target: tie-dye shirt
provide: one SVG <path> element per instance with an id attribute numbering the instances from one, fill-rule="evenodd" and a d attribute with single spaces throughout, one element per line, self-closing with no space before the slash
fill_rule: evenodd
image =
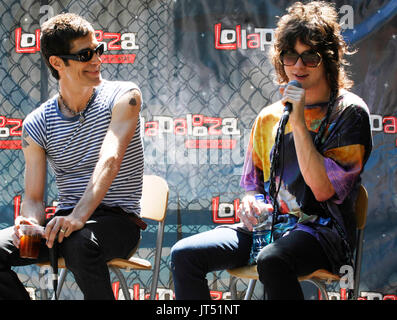
<path id="1" fill-rule="evenodd" d="M 323 155 L 326 172 L 335 190 L 335 194 L 330 200 L 341 214 L 349 246 L 354 247 L 355 222 L 353 205 L 356 197 L 358 187 L 361 182 L 360 175 L 371 151 L 372 145 L 368 108 L 363 100 L 351 92 L 344 91 L 336 100 L 330 120 L 319 147 L 319 152 Z M 300 222 L 295 228 L 309 232 L 317 237 L 324 246 L 329 246 L 328 241 L 336 235 L 334 231 L 330 236 L 326 227 L 330 228 L 329 218 L 323 207 L 315 198 L 311 190 L 304 180 L 299 167 L 294 142 L 290 126 L 288 122 L 285 129 L 284 143 L 280 151 L 280 156 L 283 160 L 276 175 L 277 187 L 280 181 L 280 171 L 283 166 L 283 173 L 278 198 L 281 214 L 292 214 L 298 217 Z M 270 161 L 279 122 L 284 107 L 278 102 L 263 109 L 257 117 L 252 129 L 243 170 L 241 185 L 246 191 L 254 191 L 268 195 L 269 189 Z M 305 115 L 306 125 L 314 139 L 322 121 L 326 114 L 328 102 L 314 105 L 305 105 Z"/>

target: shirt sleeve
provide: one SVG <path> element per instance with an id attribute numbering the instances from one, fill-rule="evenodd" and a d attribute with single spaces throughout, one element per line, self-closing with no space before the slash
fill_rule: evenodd
<path id="1" fill-rule="evenodd" d="M 253 144 L 254 130 L 255 124 L 251 131 L 249 142 L 247 148 L 243 169 L 242 177 L 241 178 L 240 185 L 246 192 L 251 191 L 257 191 L 264 194 L 264 188 L 263 173 L 260 169 L 255 166 L 253 159 Z"/>
<path id="2" fill-rule="evenodd" d="M 324 158 L 325 166 L 327 174 L 333 186 L 335 191 L 335 195 L 333 199 L 335 203 L 340 204 L 342 203 L 344 199 L 348 196 L 355 182 L 361 171 L 362 167 L 359 165 L 355 167 L 345 168 L 337 163 L 337 162 L 330 158 Z"/>
<path id="3" fill-rule="evenodd" d="M 23 128 L 35 142 L 43 148 L 45 148 L 47 143 L 46 132 L 45 110 L 45 106 L 43 105 L 36 109 L 26 116 L 23 122 Z"/>
<path id="4" fill-rule="evenodd" d="M 335 203 L 340 204 L 350 193 L 363 169 L 372 147 L 372 140 L 369 119 L 369 115 L 366 109 L 357 105 L 349 105 L 341 114 L 336 121 L 332 123 L 330 127 L 335 127 L 329 130 L 330 133 L 324 144 L 323 154 L 325 157 L 324 163 L 327 174 L 335 190 L 335 194 L 333 199 Z"/>
<path id="5" fill-rule="evenodd" d="M 116 102 L 126 93 L 134 89 L 138 90 L 142 97 L 142 93 L 138 86 L 133 82 L 125 81 L 119 81 L 114 83 L 118 86 L 115 92 L 116 92 L 113 98 L 113 100 L 111 104 L 110 105 L 111 110 L 113 110 L 113 108 Z M 141 99 L 142 101 L 143 104 L 143 99 Z"/>

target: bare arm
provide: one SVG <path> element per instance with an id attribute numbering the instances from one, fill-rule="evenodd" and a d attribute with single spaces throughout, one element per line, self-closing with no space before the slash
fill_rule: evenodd
<path id="1" fill-rule="evenodd" d="M 311 189 L 317 201 L 325 201 L 334 195 L 335 191 L 328 177 L 324 163 L 324 157 L 319 153 L 315 147 L 308 129 L 307 129 L 304 116 L 305 94 L 305 90 L 300 88 L 293 87 L 288 86 L 285 91 L 282 101 L 284 103 L 288 101 L 294 105 L 289 120 L 292 127 L 294 141 L 300 170 L 306 183 Z"/>
<path id="2" fill-rule="evenodd" d="M 39 224 L 44 224 L 44 214 L 45 208 L 43 203 L 46 180 L 46 157 L 44 149 L 39 146 L 28 134 L 26 130 L 23 130 L 22 141 L 22 148 L 25 160 L 25 192 L 23 201 L 21 207 L 21 215 L 29 219 L 34 220 Z"/>
<path id="3" fill-rule="evenodd" d="M 51 247 L 54 239 L 59 230 L 63 230 L 66 232 L 58 234 L 60 243 L 64 236 L 69 236 L 73 231 L 81 229 L 105 196 L 114 179 L 118 173 L 126 150 L 135 132 L 138 120 L 141 103 L 141 97 L 139 91 L 135 89 L 123 95 L 116 103 L 113 109 L 112 117 L 108 131 L 103 141 L 98 160 L 90 180 L 82 197 L 70 215 L 52 220 L 47 226 L 45 233 L 48 242 L 48 246 Z"/>
<path id="4" fill-rule="evenodd" d="M 72 214 L 77 218 L 85 222 L 101 202 L 119 171 L 124 155 L 125 151 L 134 135 L 138 120 L 141 102 L 140 95 L 137 90 L 133 90 L 123 96 L 116 104 L 114 108 L 111 122 L 107 133 L 103 142 L 99 157 L 99 160 L 97 164 L 83 196 L 76 206 Z"/>
<path id="5" fill-rule="evenodd" d="M 27 221 L 31 224 L 37 224 L 42 225 L 44 222 L 44 216 L 45 208 L 43 203 L 46 178 L 46 158 L 44 149 L 39 146 L 29 135 L 25 129 L 23 129 L 22 138 L 22 148 L 25 160 L 25 173 L 24 177 L 25 183 L 25 189 L 23 201 L 21 205 L 21 216 L 15 220 L 13 241 L 15 246 L 19 247 L 20 238 L 21 234 L 19 232 L 19 226 L 22 221 Z"/>

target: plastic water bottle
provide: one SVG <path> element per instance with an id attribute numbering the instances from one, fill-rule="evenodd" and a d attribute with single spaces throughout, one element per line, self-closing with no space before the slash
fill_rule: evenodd
<path id="1" fill-rule="evenodd" d="M 258 255 L 261 250 L 265 246 L 270 243 L 271 229 L 272 222 L 271 215 L 272 214 L 264 213 L 261 216 L 257 217 L 259 223 L 253 227 L 253 241 L 251 250 L 250 255 L 249 264 L 251 265 L 256 264 Z M 256 201 L 265 203 L 264 196 L 263 194 L 255 194 Z"/>

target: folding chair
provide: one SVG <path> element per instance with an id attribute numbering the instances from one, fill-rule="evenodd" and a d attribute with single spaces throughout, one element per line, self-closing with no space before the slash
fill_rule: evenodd
<path id="1" fill-rule="evenodd" d="M 150 299 L 154 301 L 156 294 L 160 268 L 165 222 L 168 200 L 169 190 L 167 182 L 163 178 L 153 175 L 143 175 L 143 186 L 141 202 L 141 218 L 152 220 L 158 222 L 156 245 L 154 261 L 154 265 L 153 269 L 150 261 L 133 256 L 139 244 L 128 259 L 117 258 L 113 259 L 108 262 L 109 269 L 113 271 L 120 282 L 120 286 L 126 300 L 131 300 L 131 298 L 125 278 L 120 269 L 131 270 L 152 270 L 152 280 L 150 294 Z M 67 271 L 64 259 L 59 257 L 58 262 L 58 268 L 62 269 L 60 273 L 58 289 L 57 290 L 57 297 L 59 297 L 65 280 Z M 42 283 L 41 279 L 44 277 L 45 269 L 50 267 L 50 262 L 39 263 L 40 268 L 39 275 L 39 283 Z M 47 290 L 40 288 L 42 299 L 47 299 Z"/>
<path id="2" fill-rule="evenodd" d="M 363 239 L 366 222 L 368 203 L 368 194 L 364 186 L 360 184 L 355 206 L 355 210 L 357 227 L 356 244 L 356 249 L 354 261 L 354 280 L 353 297 L 349 297 L 349 299 L 357 299 L 358 295 L 363 245 Z M 245 295 L 244 300 L 250 300 L 254 290 L 256 282 L 259 278 L 256 265 L 251 265 L 227 270 L 231 276 L 230 283 L 231 299 L 237 299 L 237 278 L 250 279 L 248 287 Z M 311 274 L 297 278 L 300 282 L 305 281 L 313 283 L 319 290 L 323 299 L 328 300 L 329 298 L 325 285 L 334 281 L 340 281 L 341 277 L 328 271 L 320 268 Z"/>

